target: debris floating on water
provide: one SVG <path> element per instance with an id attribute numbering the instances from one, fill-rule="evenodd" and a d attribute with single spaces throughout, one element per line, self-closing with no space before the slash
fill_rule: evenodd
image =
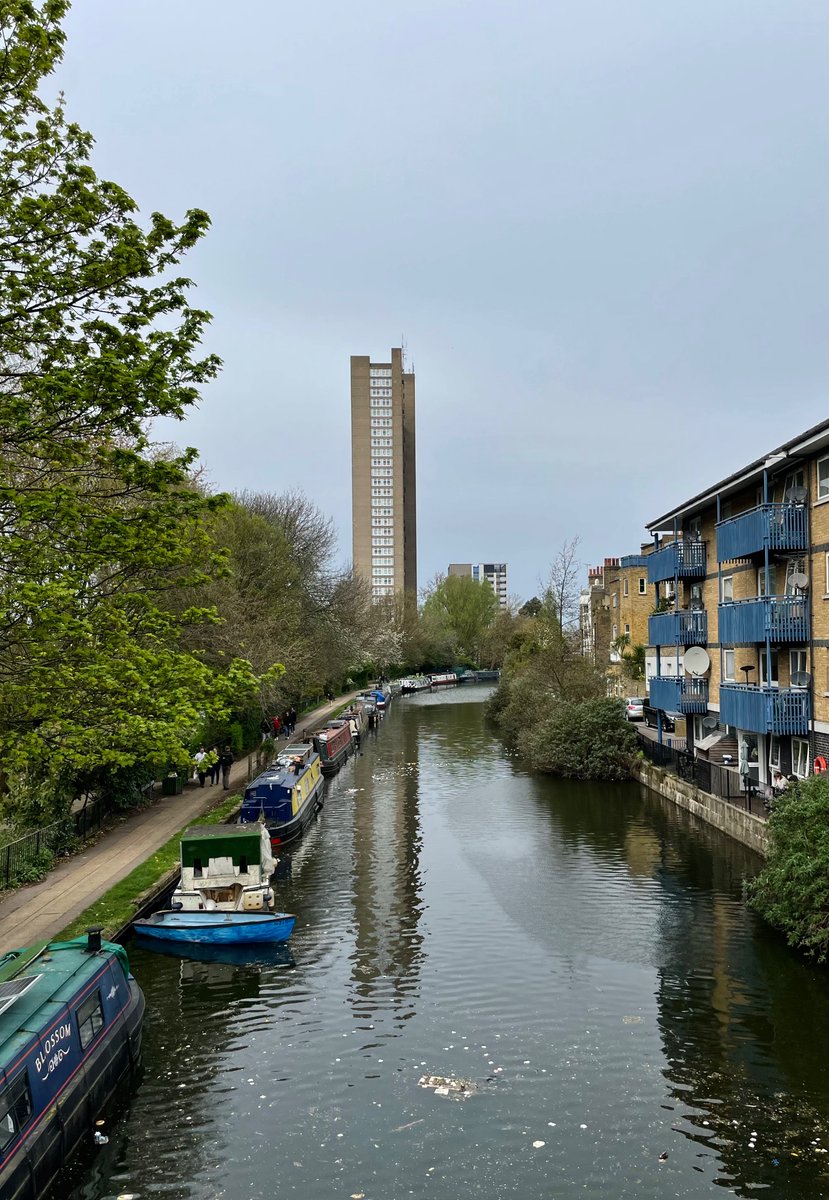
<path id="1" fill-rule="evenodd" d="M 659 1154 L 658 1158 L 661 1163 L 667 1160 L 669 1156 L 669 1152 L 664 1151 Z"/>
<path id="2" fill-rule="evenodd" d="M 459 1078 L 445 1077 L 434 1075 L 422 1075 L 418 1081 L 419 1086 L 432 1090 L 438 1095 L 447 1096 L 457 1100 L 469 1098 L 477 1089 L 477 1085 L 471 1080 Z"/>
<path id="3" fill-rule="evenodd" d="M 545 1141 L 541 1140 L 535 1140 L 532 1144 L 535 1149 L 541 1148 L 545 1146 Z"/>

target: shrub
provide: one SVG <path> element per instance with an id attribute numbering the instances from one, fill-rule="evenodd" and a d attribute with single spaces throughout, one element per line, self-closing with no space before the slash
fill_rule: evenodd
<path id="1" fill-rule="evenodd" d="M 747 891 L 750 904 L 767 922 L 785 933 L 789 945 L 820 962 L 825 962 L 829 954 L 829 780 L 824 776 L 813 776 L 789 788 L 775 800 L 769 820 L 769 849 L 766 864 L 757 877 L 748 884 Z"/>
<path id="2" fill-rule="evenodd" d="M 548 716 L 519 736 L 518 747 L 534 768 L 546 773 L 586 780 L 618 780 L 628 778 L 638 744 L 636 730 L 624 720 L 622 702 L 616 699 L 600 698 L 574 703 L 556 702 Z"/>
<path id="3" fill-rule="evenodd" d="M 234 754 L 240 754 L 244 749 L 244 731 L 242 726 L 238 721 L 234 721 L 229 725 L 228 732 L 229 741 Z"/>

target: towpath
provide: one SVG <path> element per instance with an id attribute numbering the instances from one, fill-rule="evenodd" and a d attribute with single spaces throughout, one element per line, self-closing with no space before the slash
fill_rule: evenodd
<path id="1" fill-rule="evenodd" d="M 0 955 L 12 949 L 55 936 L 89 906 L 158 850 L 179 830 L 216 804 L 222 794 L 221 783 L 210 787 L 188 786 L 182 795 L 160 798 L 148 809 L 126 814 L 95 842 L 60 864 L 40 883 L 29 885 L 8 894 L 0 900 Z M 297 737 L 313 729 L 358 693 L 352 692 L 305 714 L 298 720 Z M 231 773 L 231 790 L 242 790 L 248 778 L 248 755 L 234 764 Z"/>

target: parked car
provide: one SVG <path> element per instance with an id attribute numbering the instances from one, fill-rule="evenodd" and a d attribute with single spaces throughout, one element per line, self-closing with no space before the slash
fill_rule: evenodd
<path id="1" fill-rule="evenodd" d="M 644 717 L 644 702 L 641 698 L 635 697 L 629 697 L 625 699 L 625 717 L 627 721 L 641 721 Z"/>
<path id="2" fill-rule="evenodd" d="M 660 714 L 660 710 L 649 705 L 645 704 L 643 712 L 643 718 L 646 725 L 653 728 L 657 728 Z M 675 721 L 673 716 L 664 711 L 661 711 L 662 728 L 664 732 L 674 732 L 675 728 Z"/>

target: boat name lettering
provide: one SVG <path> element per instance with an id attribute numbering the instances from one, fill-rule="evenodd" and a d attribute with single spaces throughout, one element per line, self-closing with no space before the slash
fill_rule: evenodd
<path id="1" fill-rule="evenodd" d="M 60 1044 L 71 1037 L 71 1023 L 63 1022 L 43 1041 L 40 1051 L 35 1059 L 35 1067 L 39 1075 L 46 1067 L 46 1073 L 40 1077 L 45 1080 L 71 1052 L 69 1048 Z"/>

